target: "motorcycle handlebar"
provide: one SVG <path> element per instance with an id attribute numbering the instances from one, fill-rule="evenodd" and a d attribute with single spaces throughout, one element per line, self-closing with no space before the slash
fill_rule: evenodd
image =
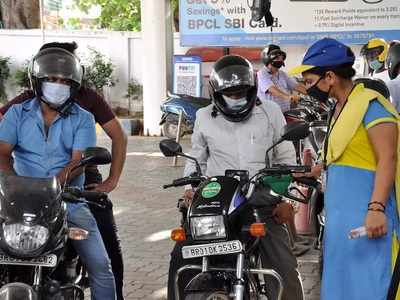
<path id="1" fill-rule="evenodd" d="M 315 178 L 309 177 L 295 177 L 292 179 L 298 183 L 306 185 L 314 188 L 318 188 L 319 184 L 319 183 Z"/>
<path id="2" fill-rule="evenodd" d="M 108 201 L 108 197 L 107 193 L 87 190 L 81 190 L 76 187 L 66 187 L 62 194 L 62 198 L 67 202 L 76 203 L 85 203 L 89 205 L 93 205 L 97 206 L 101 208 L 109 208 L 112 202 Z"/>
<path id="3" fill-rule="evenodd" d="M 178 187 L 188 185 L 198 185 L 203 179 L 200 177 L 184 177 L 182 178 L 176 179 L 170 184 L 164 185 L 163 188 L 166 189 L 172 187 Z"/>
<path id="4" fill-rule="evenodd" d="M 304 166 L 292 165 L 294 166 L 288 165 L 274 165 L 270 168 L 265 168 L 260 172 L 262 173 L 270 175 L 288 175 L 296 173 L 306 173 L 311 172 L 311 166 Z"/>

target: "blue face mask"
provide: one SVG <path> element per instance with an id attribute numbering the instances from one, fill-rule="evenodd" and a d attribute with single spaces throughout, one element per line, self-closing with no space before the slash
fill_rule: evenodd
<path id="1" fill-rule="evenodd" d="M 374 60 L 369 62 L 369 64 L 370 68 L 374 70 L 375 71 L 379 70 L 383 65 L 383 63 L 376 59 Z"/>
<path id="2" fill-rule="evenodd" d="M 237 99 L 234 99 L 224 95 L 222 95 L 227 105 L 230 109 L 237 110 L 241 108 L 247 104 L 247 100 L 246 97 L 241 98 Z"/>
<path id="3" fill-rule="evenodd" d="M 44 101 L 50 104 L 55 107 L 58 107 L 65 103 L 70 97 L 70 86 L 64 84 L 53 82 L 43 82 L 42 85 L 42 97 Z"/>

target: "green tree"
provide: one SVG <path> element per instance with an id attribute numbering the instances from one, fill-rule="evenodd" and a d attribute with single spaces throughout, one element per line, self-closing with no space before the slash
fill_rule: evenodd
<path id="1" fill-rule="evenodd" d="M 140 0 L 74 0 L 80 10 L 87 13 L 90 8 L 97 5 L 101 7 L 101 14 L 97 21 L 101 28 L 105 28 L 113 30 L 124 31 L 140 31 L 140 20 L 141 16 L 140 11 Z"/>
<path id="2" fill-rule="evenodd" d="M 101 28 L 122 31 L 140 31 L 141 27 L 141 19 L 140 0 L 74 0 L 79 9 L 87 13 L 90 8 L 94 6 L 101 6 L 101 14 L 97 21 Z M 175 12 L 177 9 L 179 0 L 171 0 L 172 6 Z"/>

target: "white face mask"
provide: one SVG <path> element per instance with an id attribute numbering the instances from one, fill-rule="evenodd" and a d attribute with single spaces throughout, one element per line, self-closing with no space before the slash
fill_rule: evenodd
<path id="1" fill-rule="evenodd" d="M 70 86 L 67 85 L 54 82 L 43 82 L 42 85 L 42 99 L 56 107 L 58 107 L 65 103 L 70 97 Z"/>
<path id="2" fill-rule="evenodd" d="M 229 97 L 225 95 L 222 95 L 227 105 L 230 109 L 239 109 L 245 105 L 246 105 L 247 101 L 246 97 L 243 97 L 238 99 L 234 99 Z"/>

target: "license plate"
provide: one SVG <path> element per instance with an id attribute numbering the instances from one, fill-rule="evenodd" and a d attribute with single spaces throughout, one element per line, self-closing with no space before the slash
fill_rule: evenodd
<path id="1" fill-rule="evenodd" d="M 235 241 L 224 242 L 190 246 L 186 246 L 182 248 L 182 255 L 184 259 L 191 258 L 208 256 L 223 255 L 233 253 L 237 253 L 242 251 L 242 245 L 239 240 L 233 240 Z"/>
<path id="2" fill-rule="evenodd" d="M 30 259 L 22 259 L 10 257 L 4 254 L 0 254 L 0 264 L 11 265 L 21 265 L 36 266 L 51 267 L 55 267 L 57 263 L 57 256 L 53 254 L 39 257 L 38 258 Z"/>

